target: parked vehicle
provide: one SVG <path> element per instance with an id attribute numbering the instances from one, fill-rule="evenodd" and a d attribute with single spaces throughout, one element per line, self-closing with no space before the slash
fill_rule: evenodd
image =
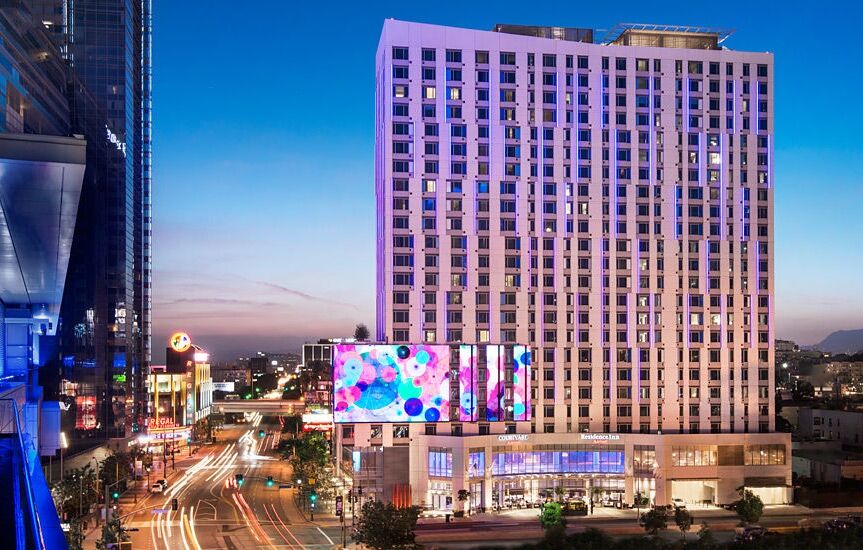
<path id="1" fill-rule="evenodd" d="M 859 526 L 863 524 L 863 516 L 857 515 L 846 515 L 840 517 L 840 519 L 847 521 Z"/>
<path id="2" fill-rule="evenodd" d="M 563 515 L 568 516 L 584 516 L 588 515 L 588 507 L 586 503 L 580 500 L 566 502 L 563 508 Z"/>
<path id="3" fill-rule="evenodd" d="M 823 529 L 828 532 L 839 532 L 848 530 L 856 528 L 858 524 L 852 521 L 845 518 L 838 518 L 836 519 L 829 520 L 823 524 Z"/>
<path id="4" fill-rule="evenodd" d="M 760 538 L 764 537 L 767 531 L 764 527 L 756 525 L 747 525 L 749 526 L 739 527 L 735 530 L 735 542 L 748 542 L 760 539 Z"/>
<path id="5" fill-rule="evenodd" d="M 153 483 L 150 489 L 150 492 L 154 494 L 159 494 L 163 492 L 164 488 L 162 484 L 158 483 Z"/>
<path id="6" fill-rule="evenodd" d="M 167 480 L 163 478 L 164 479 L 158 479 L 156 482 L 156 483 L 161 485 L 163 489 L 167 489 L 168 485 L 168 484 Z"/>
<path id="7" fill-rule="evenodd" d="M 684 501 L 682 499 L 678 498 L 674 498 L 673 500 L 672 498 L 672 503 L 675 508 L 679 508 L 686 509 L 686 505 Z"/>
<path id="8" fill-rule="evenodd" d="M 731 511 L 735 511 L 737 506 L 740 501 L 741 500 L 736 500 L 731 502 L 722 504 L 721 507 L 726 510 Z"/>
<path id="9" fill-rule="evenodd" d="M 815 518 L 804 518 L 798 521 L 798 526 L 802 529 L 819 529 L 823 527 L 824 523 L 822 520 Z"/>

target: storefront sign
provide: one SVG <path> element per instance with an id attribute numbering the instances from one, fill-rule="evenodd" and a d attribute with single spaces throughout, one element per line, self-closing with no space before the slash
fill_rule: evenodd
<path id="1" fill-rule="evenodd" d="M 504 434 L 498 436 L 498 440 L 503 442 L 514 441 L 526 441 L 530 438 L 528 434 Z"/>
<path id="2" fill-rule="evenodd" d="M 175 426 L 174 418 L 162 416 L 158 418 L 152 417 L 148 419 L 148 427 L 151 429 L 167 428 L 171 428 Z"/>
<path id="3" fill-rule="evenodd" d="M 105 128 L 106 132 L 106 137 L 107 141 L 114 145 L 117 150 L 121 152 L 124 158 L 126 157 L 126 143 L 120 140 L 120 139 L 106 124 Z"/>
<path id="4" fill-rule="evenodd" d="M 583 433 L 579 435 L 581 440 L 587 440 L 610 441 L 616 441 L 620 440 L 620 435 L 614 434 L 601 434 Z"/>
<path id="5" fill-rule="evenodd" d="M 182 332 L 178 332 L 171 335 L 169 339 L 169 344 L 171 348 L 175 351 L 179 353 L 185 352 L 187 350 L 191 347 L 191 340 L 188 334 Z"/>

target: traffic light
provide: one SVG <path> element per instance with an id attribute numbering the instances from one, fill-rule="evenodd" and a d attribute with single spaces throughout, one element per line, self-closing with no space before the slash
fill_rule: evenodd
<path id="1" fill-rule="evenodd" d="M 191 444 L 192 440 L 191 436 L 187 437 L 187 444 Z"/>
<path id="2" fill-rule="evenodd" d="M 173 498 L 171 501 L 171 508 L 173 511 L 177 511 L 178 509 L 178 500 L 177 498 Z"/>
<path id="3" fill-rule="evenodd" d="M 244 475 L 242 474 L 235 474 L 235 480 L 238 486 L 242 486 L 244 479 Z"/>
<path id="4" fill-rule="evenodd" d="M 267 479 L 267 485 L 268 487 L 272 487 L 274 484 L 273 476 L 268 476 Z"/>
<path id="5" fill-rule="evenodd" d="M 118 491 L 114 490 L 111 495 L 114 501 L 116 502 L 119 498 L 120 495 Z"/>
<path id="6" fill-rule="evenodd" d="M 262 438 L 265 436 L 265 432 L 262 428 L 261 430 L 259 430 L 258 435 L 261 439 Z"/>
<path id="7" fill-rule="evenodd" d="M 314 509 L 316 505 L 317 497 L 317 493 L 315 489 L 311 489 L 309 496 L 310 505 L 312 509 Z"/>

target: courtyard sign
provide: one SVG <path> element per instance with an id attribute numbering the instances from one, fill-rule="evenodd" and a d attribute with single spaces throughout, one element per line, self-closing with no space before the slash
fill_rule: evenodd
<path id="1" fill-rule="evenodd" d="M 579 435 L 581 440 L 589 440 L 612 441 L 616 441 L 620 440 L 620 435 L 614 434 L 601 434 L 583 433 Z"/>
<path id="2" fill-rule="evenodd" d="M 514 441 L 526 441 L 529 439 L 529 435 L 525 434 L 504 434 L 498 436 L 498 440 L 503 442 Z"/>

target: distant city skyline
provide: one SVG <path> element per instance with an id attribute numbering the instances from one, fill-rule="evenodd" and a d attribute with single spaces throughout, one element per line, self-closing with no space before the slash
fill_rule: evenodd
<path id="1" fill-rule="evenodd" d="M 233 3 L 214 1 L 204 10 L 181 4 L 161 4 L 156 9 L 154 101 L 159 117 L 155 122 L 154 231 L 154 364 L 162 362 L 167 335 L 181 328 L 221 360 L 262 349 L 282 352 L 322 337 L 352 334 L 355 323 L 374 324 L 373 64 L 377 39 L 385 17 L 489 30 L 499 22 L 609 28 L 617 21 L 711 25 L 738 29 L 725 43 L 732 49 L 768 49 L 776 55 L 776 337 L 813 345 L 834 330 L 863 328 L 863 255 L 854 253 L 863 222 L 855 210 L 863 197 L 863 184 L 853 168 L 862 160 L 854 125 L 855 96 L 863 77 L 845 67 L 847 57 L 835 53 L 856 50 L 851 23 L 861 15 L 858 6 L 815 11 L 800 19 L 798 10 L 735 1 L 719 12 L 686 3 L 647 6 L 628 2 L 611 9 L 552 4 L 522 15 L 507 1 L 496 10 L 465 4 L 458 13 L 431 14 L 421 6 L 389 4 L 370 6 L 292 6 L 270 1 L 265 9 L 238 11 Z M 191 64 L 169 52 L 193 50 L 207 43 L 206 53 Z M 810 40 L 811 28 L 832 28 L 830 40 Z M 270 26 L 273 19 L 291 20 L 290 33 L 278 32 Z M 843 85 L 814 87 L 842 73 Z M 835 116 L 837 105 L 848 105 L 847 116 Z"/>

